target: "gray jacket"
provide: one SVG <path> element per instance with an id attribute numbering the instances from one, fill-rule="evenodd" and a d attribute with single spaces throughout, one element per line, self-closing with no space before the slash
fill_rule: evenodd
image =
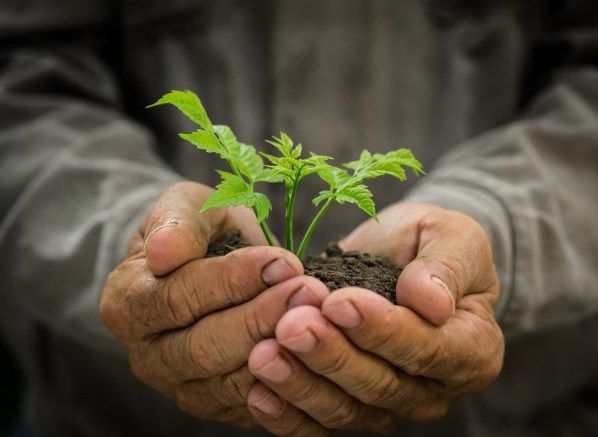
<path id="1" fill-rule="evenodd" d="M 446 419 L 430 424 L 401 424 L 402 435 L 517 436 L 594 436 L 598 429 L 598 12 L 596 1 L 336 0 L 220 0 L 212 2 L 196 0 L 4 0 L 0 6 L 0 319 L 1 333 L 24 369 L 28 382 L 25 404 L 25 416 L 43 436 L 217 435 L 229 427 L 197 421 L 178 411 L 175 405 L 131 377 L 125 353 L 99 322 L 98 301 L 105 276 L 121 259 L 132 228 L 164 188 L 182 177 L 213 184 L 215 163 L 179 140 L 175 133 L 191 129 L 174 111 L 142 109 L 168 90 L 189 88 L 198 91 L 216 121 L 230 123 L 245 142 L 259 142 L 278 130 L 284 130 L 315 151 L 350 160 L 364 144 L 378 152 L 397 145 L 410 146 L 430 174 L 402 188 L 375 187 L 379 206 L 407 197 L 463 211 L 478 219 L 491 237 L 503 291 L 495 311 L 508 341 L 504 369 L 497 382 L 487 390 L 456 402 Z M 341 209 L 329 215 L 316 237 L 322 243 L 346 233 L 364 218 L 357 211 Z M 299 200 L 299 229 L 314 214 L 305 197 Z"/>

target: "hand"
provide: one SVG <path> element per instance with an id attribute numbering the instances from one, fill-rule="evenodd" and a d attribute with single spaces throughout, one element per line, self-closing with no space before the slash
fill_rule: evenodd
<path id="1" fill-rule="evenodd" d="M 451 400 L 465 393 L 481 390 L 493 381 L 502 367 L 504 343 L 501 331 L 494 318 L 492 308 L 498 297 L 499 287 L 488 239 L 479 225 L 467 215 L 424 204 L 397 204 L 380 213 L 379 223 L 370 220 L 359 227 L 340 244 L 346 250 L 359 250 L 390 257 L 405 268 L 397 284 L 398 307 L 369 290 L 354 288 L 338 290 L 325 299 L 321 309 L 303 306 L 289 310 L 276 326 L 276 340 L 262 341 L 252 350 L 248 367 L 260 381 L 249 393 L 248 402 L 256 419 L 270 431 L 283 435 L 327 435 L 329 428 L 364 428 L 380 431 L 390 428 L 400 419 L 431 420 L 444 416 Z M 264 412 L 254 403 L 263 397 L 279 408 Z"/>
<path id="2" fill-rule="evenodd" d="M 227 229 L 239 228 L 246 239 L 256 244 L 264 244 L 263 238 L 252 211 L 244 208 L 216 209 L 200 215 L 198 209 L 211 191 L 206 187 L 195 183 L 185 182 L 173 186 L 164 194 L 145 218 L 133 238 L 125 261 L 112 272 L 106 282 L 100 306 L 101 316 L 106 326 L 124 345 L 128 353 L 133 374 L 141 381 L 171 398 L 185 411 L 199 418 L 221 421 L 248 427 L 255 422 L 246 406 L 247 393 L 255 380 L 245 365 L 250 352 L 257 342 L 273 336 L 276 323 L 291 305 L 320 305 L 328 293 L 324 285 L 315 279 L 302 276 L 303 267 L 295 256 L 282 249 L 262 246 L 241 249 L 222 257 L 203 259 L 209 243 Z"/>

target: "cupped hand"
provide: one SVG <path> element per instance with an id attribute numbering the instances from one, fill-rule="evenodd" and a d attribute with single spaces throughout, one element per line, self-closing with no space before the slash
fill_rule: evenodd
<path id="1" fill-rule="evenodd" d="M 345 250 L 358 250 L 389 257 L 405 268 L 397 283 L 397 306 L 369 290 L 354 288 L 340 289 L 325 299 L 321 308 L 302 306 L 289 310 L 276 326 L 276 340 L 265 340 L 255 345 L 249 360 L 249 368 L 260 381 L 249 393 L 248 402 L 255 419 L 272 432 L 282 435 L 326 435 L 334 428 L 361 428 L 383 431 L 402 419 L 429 420 L 442 417 L 453 399 L 465 393 L 479 391 L 495 380 L 502 366 L 504 343 L 502 333 L 493 315 L 493 306 L 498 297 L 499 285 L 492 258 L 490 243 L 480 225 L 467 215 L 430 205 L 402 203 L 393 206 L 380 213 L 379 223 L 370 220 L 359 227 L 340 244 Z"/>
<path id="2" fill-rule="evenodd" d="M 263 246 L 240 249 L 222 257 L 204 258 L 209 243 L 228 229 L 240 228 L 244 238 L 255 244 L 265 244 L 253 212 L 243 208 L 215 209 L 199 215 L 198 210 L 209 194 L 210 189 L 200 184 L 185 182 L 174 185 L 166 191 L 142 222 L 132 239 L 126 259 L 108 276 L 99 308 L 106 327 L 124 344 L 128 353 L 132 372 L 141 381 L 171 398 L 185 411 L 199 418 L 215 420 L 248 427 L 255 422 L 246 406 L 247 393 L 255 381 L 246 364 L 250 352 L 257 343 L 273 336 L 276 324 L 289 307 L 295 305 L 320 305 L 328 294 L 325 286 L 315 279 L 302 276 L 303 269 L 299 260 L 286 250 Z"/>

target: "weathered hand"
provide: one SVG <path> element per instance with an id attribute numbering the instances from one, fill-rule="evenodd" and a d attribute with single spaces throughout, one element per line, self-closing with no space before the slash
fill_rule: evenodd
<path id="1" fill-rule="evenodd" d="M 106 282 L 100 306 L 101 315 L 107 327 L 126 347 L 134 375 L 140 380 L 171 398 L 185 411 L 199 418 L 222 421 L 249 427 L 254 421 L 246 406 L 247 393 L 255 381 L 246 364 L 250 351 L 257 342 L 273 336 L 276 323 L 291 305 L 319 305 L 327 295 L 326 287 L 315 279 L 302 276 L 302 264 L 292 254 L 281 249 L 261 246 L 242 249 L 223 257 L 203 259 L 209 242 L 228 229 L 240 228 L 245 238 L 257 244 L 263 244 L 262 235 L 252 211 L 244 208 L 215 209 L 199 216 L 197 211 L 210 192 L 207 187 L 186 181 L 175 185 L 165 193 L 142 222 L 138 232 L 133 236 L 126 260 L 112 272 Z"/>
<path id="2" fill-rule="evenodd" d="M 463 214 L 424 204 L 397 204 L 382 212 L 379 223 L 367 221 L 342 242 L 343 248 L 389 256 L 405 268 L 397 284 L 398 307 L 369 290 L 353 288 L 339 290 L 327 297 L 321 308 L 302 306 L 289 310 L 276 326 L 276 339 L 259 342 L 250 355 L 249 368 L 261 381 L 251 389 L 248 400 L 252 412 L 259 422 L 273 433 L 291 435 L 326 434 L 329 428 L 362 428 L 385 430 L 401 419 L 429 420 L 443 417 L 451 400 L 464 393 L 481 390 L 494 380 L 501 368 L 504 348 L 502 333 L 494 318 L 492 309 L 499 291 L 490 245 L 484 232 L 474 220 Z M 277 407 L 264 412 L 256 402 L 261 399 L 269 399 L 269 405 Z"/>

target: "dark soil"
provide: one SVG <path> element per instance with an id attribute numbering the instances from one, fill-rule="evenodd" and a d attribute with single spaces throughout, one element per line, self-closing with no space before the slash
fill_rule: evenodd
<path id="1" fill-rule="evenodd" d="M 349 286 L 356 286 L 371 290 L 386 298 L 396 305 L 396 282 L 402 270 L 394 264 L 391 260 L 354 251 L 343 252 L 335 242 L 328 246 L 323 256 L 307 256 L 304 262 L 305 274 L 318 278 L 332 291 Z M 232 251 L 250 245 L 241 240 L 240 231 L 234 230 L 226 233 L 209 246 L 206 257 L 222 256 Z"/>

